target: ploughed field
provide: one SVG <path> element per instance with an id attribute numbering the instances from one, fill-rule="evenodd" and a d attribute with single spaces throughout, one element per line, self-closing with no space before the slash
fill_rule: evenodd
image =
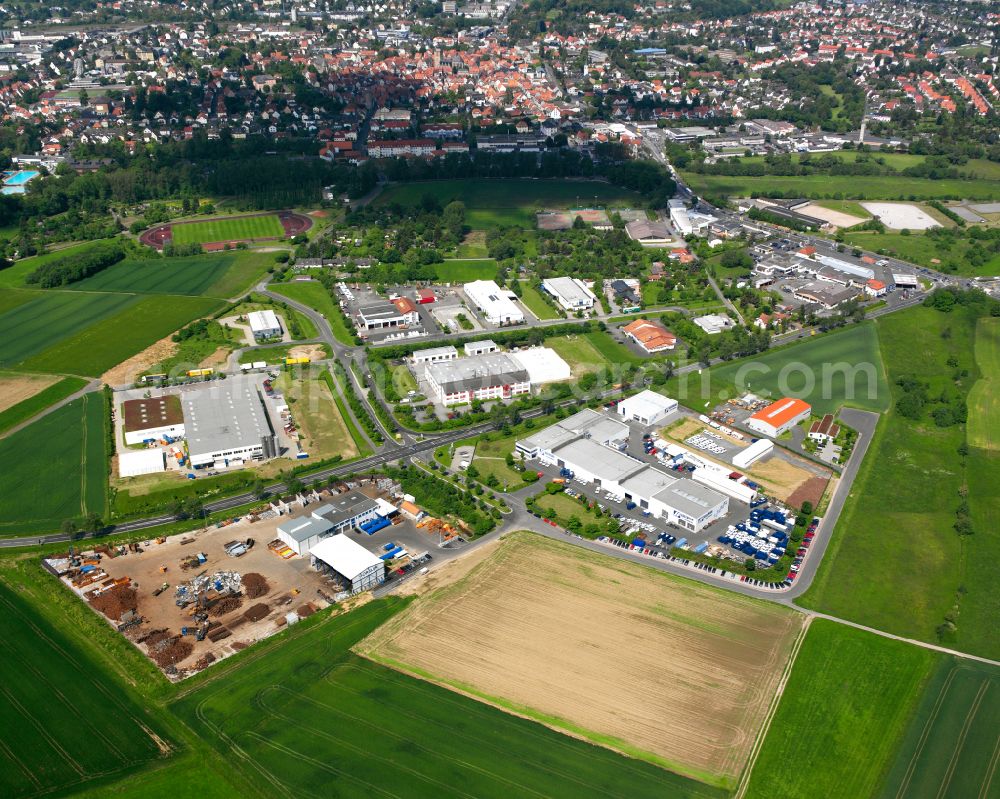
<path id="1" fill-rule="evenodd" d="M 634 564 L 527 533 L 516 533 L 504 539 L 497 551 L 458 582 L 416 602 L 355 647 L 365 657 L 442 684 L 569 733 L 716 785 L 733 785 L 755 741 L 801 625 L 801 617 L 789 610 L 689 582 Z"/>

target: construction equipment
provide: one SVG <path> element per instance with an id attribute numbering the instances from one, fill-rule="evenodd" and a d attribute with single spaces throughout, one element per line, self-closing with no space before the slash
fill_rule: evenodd
<path id="1" fill-rule="evenodd" d="M 151 593 L 155 597 L 161 594 L 169 588 L 169 584 L 165 582 Z"/>

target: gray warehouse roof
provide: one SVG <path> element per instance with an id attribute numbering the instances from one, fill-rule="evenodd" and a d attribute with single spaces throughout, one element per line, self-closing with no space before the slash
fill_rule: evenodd
<path id="1" fill-rule="evenodd" d="M 727 498 L 720 493 L 691 480 L 684 480 L 682 484 L 675 484 L 664 489 L 656 495 L 657 499 L 694 519 L 698 519 L 712 509 L 726 502 Z"/>
<path id="2" fill-rule="evenodd" d="M 644 497 L 654 497 L 661 491 L 675 484 L 678 480 L 660 469 L 648 466 L 621 482 L 621 487 L 631 494 Z"/>
<path id="3" fill-rule="evenodd" d="M 260 444 L 263 438 L 275 435 L 262 398 L 255 384 L 239 379 L 235 379 L 214 383 L 209 387 L 183 392 L 181 396 L 187 441 L 191 455 L 227 451 Z"/>
<path id="4" fill-rule="evenodd" d="M 553 454 L 567 462 L 585 466 L 594 476 L 604 481 L 617 482 L 645 467 L 643 463 L 621 452 L 602 445 L 591 439 L 581 438 L 558 447 Z"/>
<path id="5" fill-rule="evenodd" d="M 315 536 L 321 536 L 330 531 L 333 525 L 328 521 L 311 517 L 292 518 L 277 527 L 278 531 L 301 543 Z"/>
<path id="6" fill-rule="evenodd" d="M 350 491 L 311 511 L 314 517 L 321 517 L 328 520 L 334 527 L 363 513 L 378 507 L 377 502 L 358 491 Z"/>
<path id="7" fill-rule="evenodd" d="M 428 376 L 447 394 L 480 389 L 494 386 L 528 382 L 530 377 L 527 371 L 506 354 L 497 352 L 431 364 L 427 370 Z"/>

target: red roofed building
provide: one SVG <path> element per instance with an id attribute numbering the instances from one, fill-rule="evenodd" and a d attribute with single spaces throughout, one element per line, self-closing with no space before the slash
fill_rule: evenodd
<path id="1" fill-rule="evenodd" d="M 865 292 L 873 297 L 879 297 L 884 295 L 887 289 L 885 283 L 876 279 L 869 279 L 865 285 Z"/>
<path id="2" fill-rule="evenodd" d="M 674 349 L 677 340 L 675 336 L 658 323 L 643 319 L 637 319 L 624 327 L 622 331 L 647 353 L 652 353 Z"/>
<path id="3" fill-rule="evenodd" d="M 783 398 L 752 414 L 748 419 L 746 424 L 751 429 L 772 438 L 776 438 L 811 416 L 811 406 L 802 400 L 793 398 Z"/>

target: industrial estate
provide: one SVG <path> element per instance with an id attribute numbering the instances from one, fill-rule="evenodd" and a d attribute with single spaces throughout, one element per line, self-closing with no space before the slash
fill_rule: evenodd
<path id="1" fill-rule="evenodd" d="M 299 3 L 42 5 L 31 1 L 0 9 L 0 609 L 7 656 L 0 661 L 0 794 L 4 797 L 587 797 L 725 799 L 1000 799 L 1000 401 L 1000 42 L 991 5 L 953 2 L 685 3 Z"/>

